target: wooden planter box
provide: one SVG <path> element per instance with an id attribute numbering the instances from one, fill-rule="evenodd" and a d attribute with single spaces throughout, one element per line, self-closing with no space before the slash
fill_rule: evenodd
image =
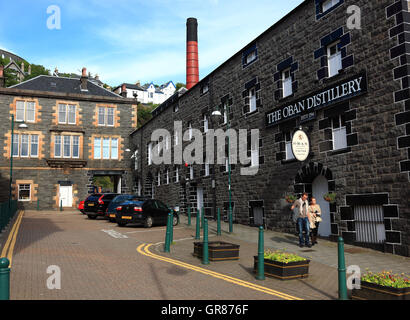
<path id="1" fill-rule="evenodd" d="M 264 262 L 264 272 L 266 276 L 268 276 L 283 280 L 288 280 L 293 279 L 304 278 L 308 277 L 310 260 L 295 262 L 286 263 L 265 259 Z M 254 255 L 254 271 L 256 274 L 257 270 L 258 257 Z"/>
<path id="2" fill-rule="evenodd" d="M 352 289 L 352 299 L 355 300 L 410 300 L 410 288 L 393 288 L 367 282 L 361 282 L 361 289 Z"/>
<path id="3" fill-rule="evenodd" d="M 208 242 L 208 256 L 210 261 L 233 260 L 239 260 L 239 249 L 240 245 L 219 241 Z M 194 251 L 193 255 L 201 259 L 203 255 L 203 242 L 194 242 Z"/>

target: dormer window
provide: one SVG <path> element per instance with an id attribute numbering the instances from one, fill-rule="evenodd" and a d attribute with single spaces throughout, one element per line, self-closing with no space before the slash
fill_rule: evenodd
<path id="1" fill-rule="evenodd" d="M 327 0 L 322 3 L 322 13 L 324 13 L 331 9 L 335 6 L 340 3 L 340 0 Z"/>
<path id="2" fill-rule="evenodd" d="M 242 61 L 243 67 L 246 67 L 252 63 L 257 60 L 258 57 L 256 43 L 244 50 L 243 54 L 243 58 Z"/>
<path id="3" fill-rule="evenodd" d="M 210 84 L 206 83 L 202 85 L 201 88 L 201 94 L 204 94 L 208 92 L 209 90 L 209 85 Z"/>

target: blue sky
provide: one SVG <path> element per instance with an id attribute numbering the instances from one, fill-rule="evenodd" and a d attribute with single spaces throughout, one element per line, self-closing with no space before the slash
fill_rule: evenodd
<path id="1" fill-rule="evenodd" d="M 176 0 L 172 1 L 158 0 L 145 1 L 133 0 L 18 0 L 12 1 L 6 0 L 1 4 L 3 14 L 0 20 L 0 47 L 15 53 L 32 63 L 41 64 L 52 71 L 57 66 L 60 72 L 79 72 L 85 66 L 89 72 L 100 75 L 101 80 L 112 86 L 125 82 L 135 83 L 138 79 L 143 83 L 152 81 L 161 84 L 167 81 L 185 82 L 185 62 L 186 18 L 195 16 L 198 20 L 199 55 L 200 79 L 204 77 L 225 61 L 303 1 L 304 0 L 259 0 L 255 1 L 243 0 Z M 51 5 L 58 5 L 61 10 L 61 30 L 51 30 L 47 29 L 47 8 Z"/>

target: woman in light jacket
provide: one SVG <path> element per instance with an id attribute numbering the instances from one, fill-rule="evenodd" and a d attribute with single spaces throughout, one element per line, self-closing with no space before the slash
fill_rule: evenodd
<path id="1" fill-rule="evenodd" d="M 316 199 L 312 197 L 311 200 L 309 207 L 309 211 L 310 219 L 311 223 L 315 225 L 315 226 L 311 231 L 311 241 L 312 245 L 317 244 L 317 236 L 320 222 L 322 221 L 321 216 L 321 210 L 320 205 L 316 203 Z"/>

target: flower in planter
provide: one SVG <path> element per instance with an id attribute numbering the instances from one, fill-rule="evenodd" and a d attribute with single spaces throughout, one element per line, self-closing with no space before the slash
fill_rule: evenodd
<path id="1" fill-rule="evenodd" d="M 337 193 L 333 193 L 333 192 L 331 193 L 327 193 L 323 196 L 324 200 L 329 201 L 327 202 L 333 203 L 335 202 L 336 194 Z"/>
<path id="2" fill-rule="evenodd" d="M 378 273 L 374 273 L 370 271 L 368 271 L 361 277 L 361 281 L 376 284 L 382 286 L 394 288 L 410 288 L 410 276 L 408 276 L 403 273 L 400 275 L 391 273 L 393 271 L 383 271 Z"/>
<path id="3" fill-rule="evenodd" d="M 289 203 L 294 203 L 297 199 L 297 197 L 293 195 L 287 195 L 285 198 L 285 200 Z"/>
<path id="4" fill-rule="evenodd" d="M 268 249 L 269 250 L 265 250 L 264 254 L 264 258 L 269 260 L 276 261 L 284 263 L 295 262 L 306 261 L 307 259 L 291 253 L 286 253 L 285 251 L 275 250 L 277 251 L 272 251 Z"/>

